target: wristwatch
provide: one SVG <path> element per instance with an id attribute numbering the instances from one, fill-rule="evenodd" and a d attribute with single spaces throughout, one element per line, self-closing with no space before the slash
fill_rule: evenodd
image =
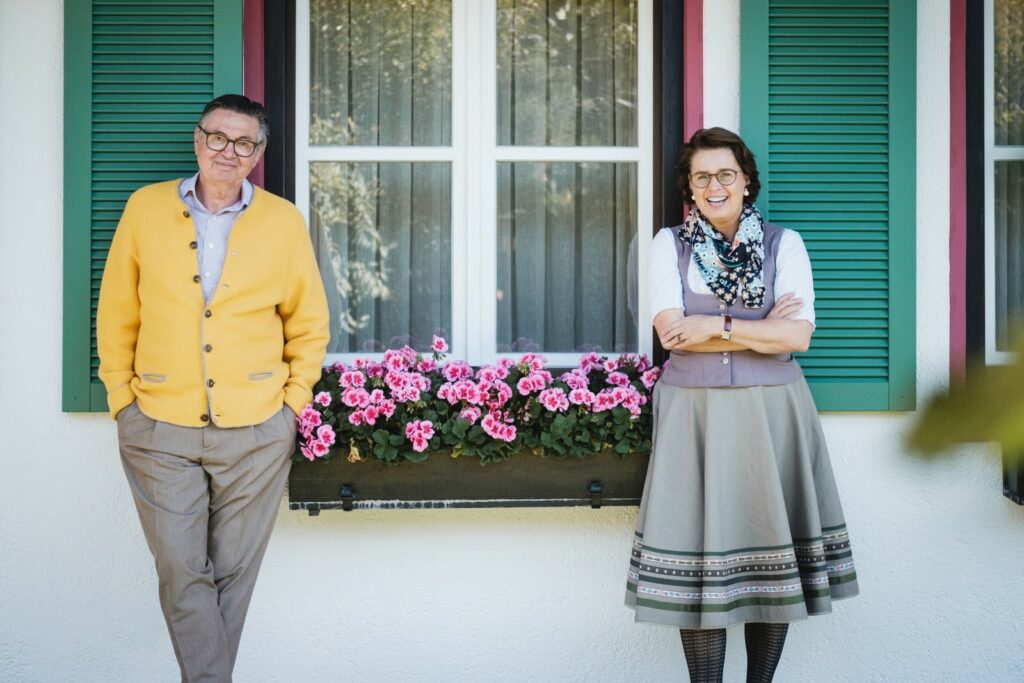
<path id="1" fill-rule="evenodd" d="M 721 339 L 726 340 L 730 340 L 732 333 L 732 319 L 731 315 L 724 315 L 724 324 L 723 329 L 720 335 Z"/>

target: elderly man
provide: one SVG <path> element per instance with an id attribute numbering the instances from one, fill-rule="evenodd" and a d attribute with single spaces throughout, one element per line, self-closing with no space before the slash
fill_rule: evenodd
<path id="1" fill-rule="evenodd" d="M 311 388 L 319 377 L 328 338 L 328 309 L 305 222 L 294 205 L 254 186 L 245 179 L 263 154 L 269 130 L 264 106 L 239 95 L 224 95 L 207 104 L 193 133 L 199 171 L 194 177 L 145 186 L 130 196 L 114 236 L 101 285 L 97 324 L 100 376 L 106 387 L 110 411 L 117 421 L 121 458 L 159 578 L 159 598 L 184 681 L 230 681 L 250 597 L 283 493 L 296 436 L 295 416 L 311 398 Z"/>

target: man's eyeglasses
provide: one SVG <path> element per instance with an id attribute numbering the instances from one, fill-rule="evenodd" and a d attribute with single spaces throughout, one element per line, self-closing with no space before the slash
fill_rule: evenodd
<path id="1" fill-rule="evenodd" d="M 690 175 L 689 179 L 693 186 L 699 188 L 707 187 L 710 183 L 712 177 L 716 177 L 721 186 L 728 186 L 733 184 L 737 177 L 737 171 L 730 169 L 723 169 L 714 174 L 710 174 L 705 172 L 700 172 Z"/>
<path id="2" fill-rule="evenodd" d="M 231 139 L 220 133 L 211 133 L 200 126 L 196 126 L 202 131 L 206 138 L 206 146 L 213 151 L 223 151 L 230 143 L 236 155 L 244 158 L 251 157 L 262 143 L 258 143 L 244 138 L 235 139 Z"/>

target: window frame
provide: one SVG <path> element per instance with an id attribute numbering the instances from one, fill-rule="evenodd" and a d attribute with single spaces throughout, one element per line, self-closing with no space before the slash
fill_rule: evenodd
<path id="1" fill-rule="evenodd" d="M 642 274 L 654 231 L 644 228 L 654 224 L 654 194 L 654 78 L 654 0 L 637 0 L 638 22 L 637 85 L 637 145 L 628 147 L 502 146 L 497 144 L 496 3 L 469 0 L 452 0 L 452 143 L 450 147 L 309 146 L 309 97 L 294 97 L 293 174 L 295 203 L 309 222 L 309 163 L 317 161 L 367 162 L 445 162 L 451 165 L 452 191 L 451 222 L 451 356 L 475 364 L 490 363 L 502 357 L 517 357 L 521 354 L 497 352 L 497 309 L 493 295 L 497 288 L 497 246 L 498 224 L 497 167 L 502 162 L 624 162 L 636 164 L 637 190 L 637 273 Z M 297 0 L 294 4 L 294 68 L 290 76 L 296 93 L 309 93 L 309 0 Z M 649 320 L 649 297 L 645 278 L 638 276 L 637 352 L 652 354 L 653 335 Z M 573 352 L 542 352 L 553 367 L 575 366 L 580 354 Z M 356 353 L 331 353 L 324 363 L 349 362 L 358 357 L 378 357 L 382 354 Z M 487 226 L 471 239 L 469 223 Z M 476 186 L 486 191 L 470 191 L 469 178 L 477 179 Z"/>
<path id="2" fill-rule="evenodd" d="M 983 209 L 984 241 L 984 356 L 986 365 L 1004 365 L 1012 362 L 1016 354 L 1009 351 L 1001 351 L 996 348 L 997 300 L 995 226 L 995 168 L 997 163 L 1003 161 L 1024 161 L 1024 146 L 996 145 L 995 140 L 995 106 L 994 99 L 995 69 L 994 59 L 995 41 L 994 0 L 983 0 L 983 110 L 984 134 L 983 150 L 984 160 L 984 192 Z"/>

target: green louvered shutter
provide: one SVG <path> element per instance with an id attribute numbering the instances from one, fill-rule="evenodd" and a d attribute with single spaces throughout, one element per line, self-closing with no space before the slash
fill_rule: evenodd
<path id="1" fill-rule="evenodd" d="M 763 189 L 758 203 L 770 220 L 800 232 L 810 252 L 815 275 L 817 328 L 810 351 L 799 358 L 820 410 L 909 410 L 915 407 L 915 90 L 916 4 L 911 0 L 742 0 L 741 133 L 757 156 Z"/>
<path id="2" fill-rule="evenodd" d="M 204 103 L 224 92 L 242 92 L 242 0 L 185 0 L 171 1 L 65 0 L 65 109 L 63 410 L 68 411 L 105 411 L 107 394 L 97 377 L 98 362 L 95 339 L 95 313 L 100 281 L 110 241 L 128 195 L 142 185 L 196 172 L 190 134 Z"/>

